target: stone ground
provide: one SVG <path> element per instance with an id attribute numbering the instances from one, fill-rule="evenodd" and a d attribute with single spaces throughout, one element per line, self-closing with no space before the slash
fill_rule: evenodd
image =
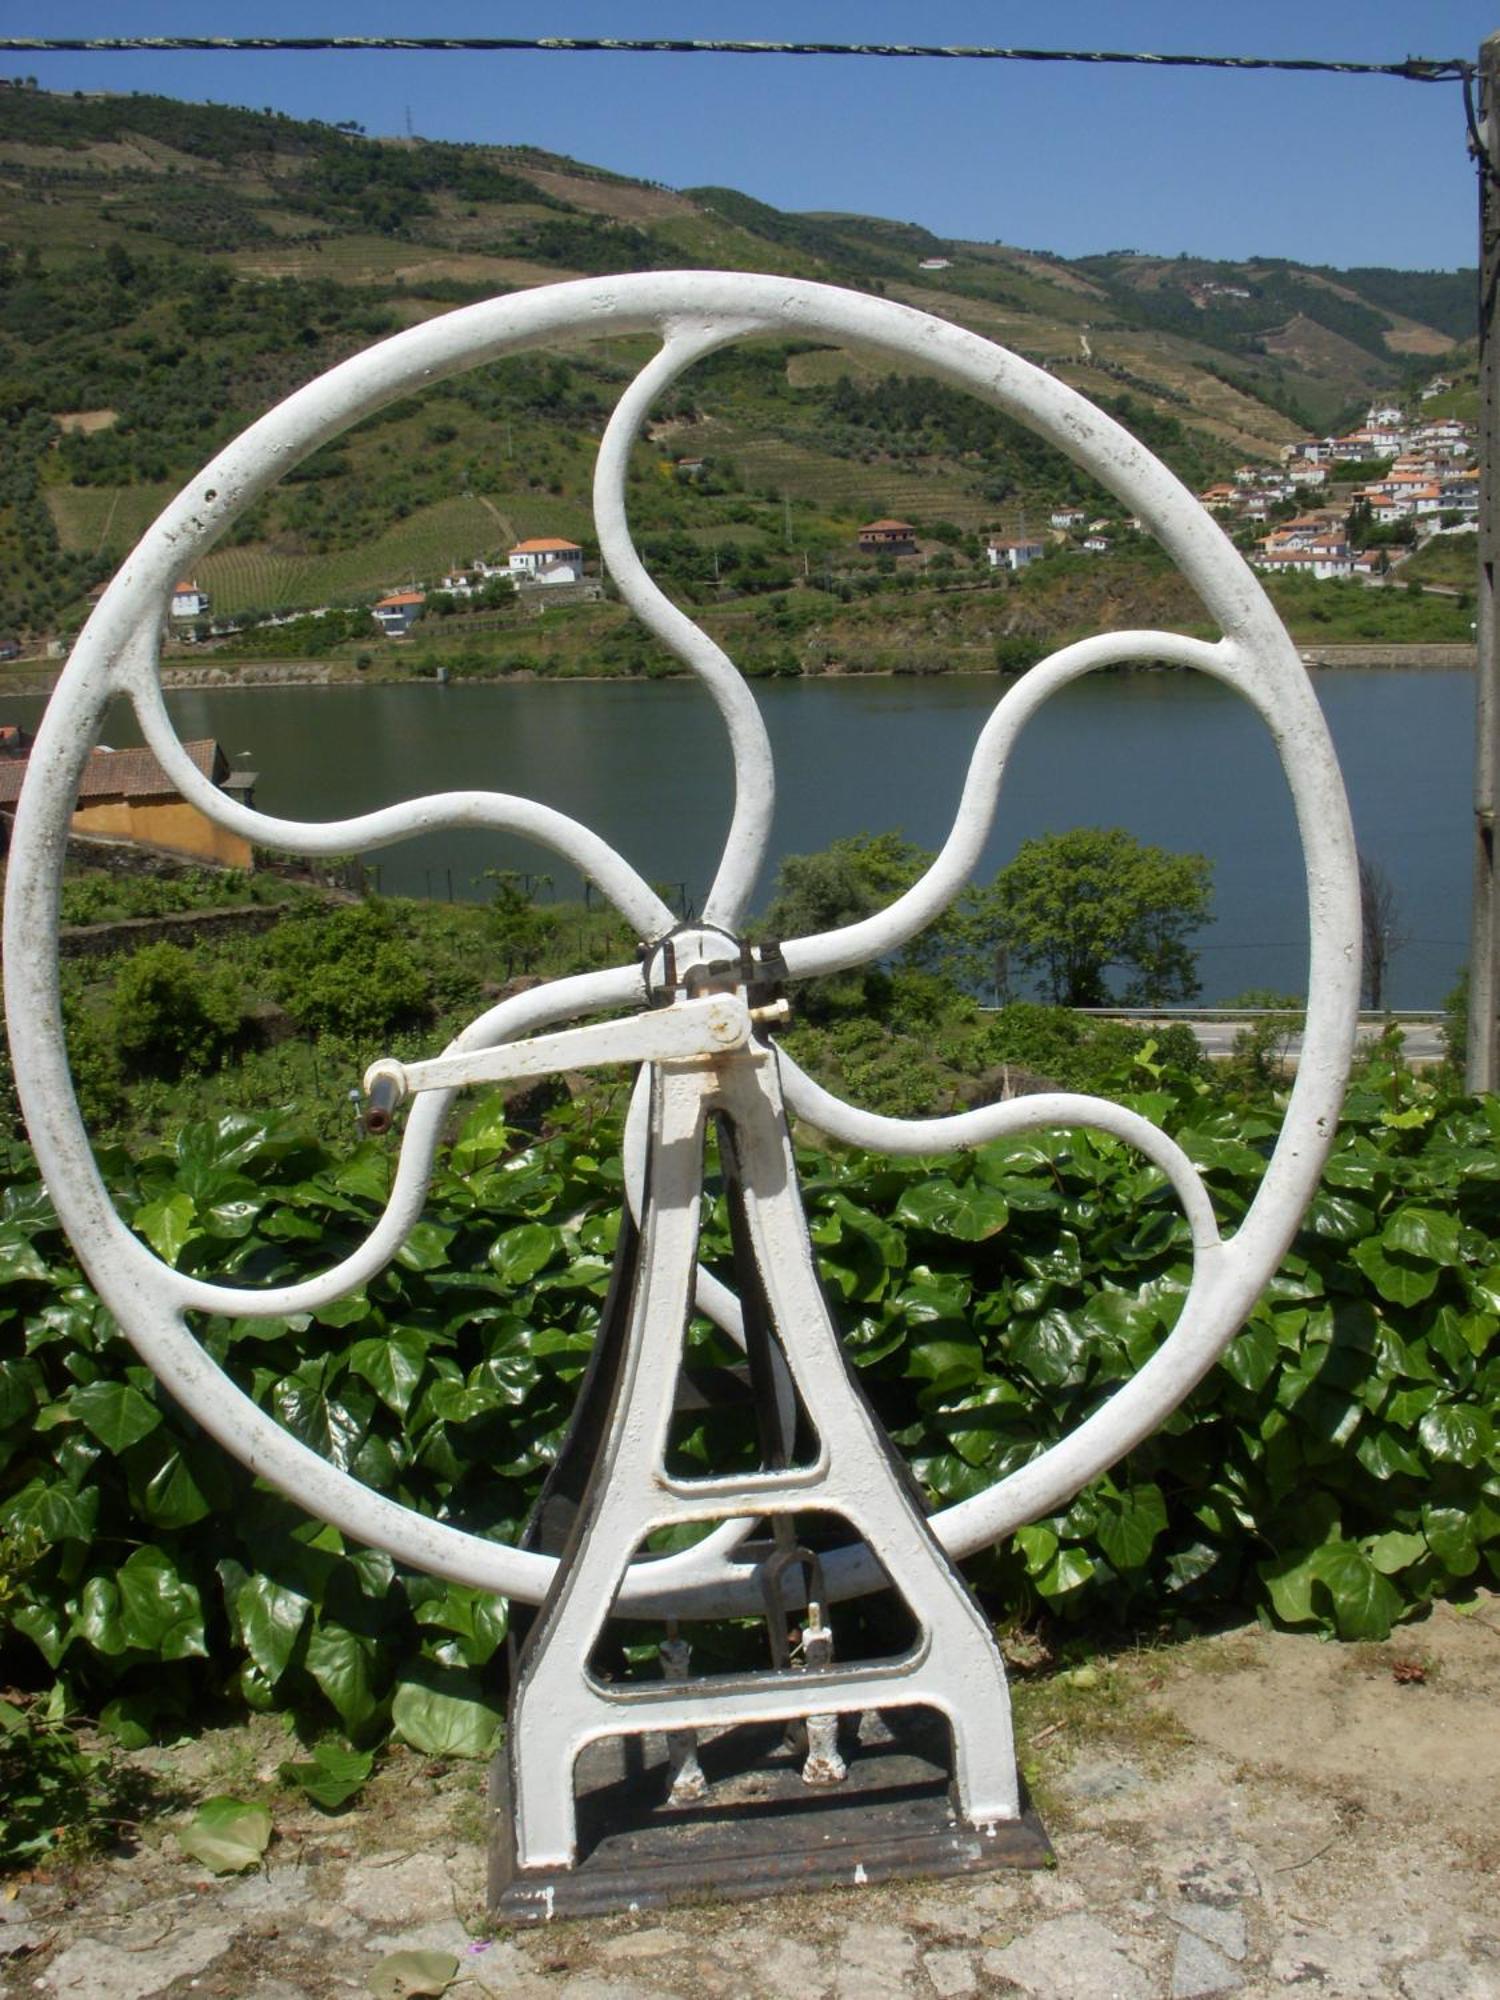
<path id="1" fill-rule="evenodd" d="M 1500 1599 L 1486 1596 L 1464 1615 L 1444 1607 L 1383 1646 L 1342 1647 L 1253 1629 L 1107 1660 L 1018 1687 L 1023 1754 L 1057 1852 L 1055 1871 L 827 1892 L 771 1902 L 707 1905 L 497 1934 L 484 1921 L 482 1774 L 398 1754 L 351 1809 L 327 1818 L 271 1789 L 287 1743 L 269 1722 L 140 1755 L 178 1807 L 142 1826 L 131 1850 L 0 1888 L 0 1993 L 65 2000 L 145 2000 L 155 1995 L 310 2000 L 370 1992 L 373 1972 L 391 1952 L 432 1949 L 458 1960 L 452 2000 L 657 2000 L 794 1994 L 797 2000 L 1019 1995 L 1045 2000 L 1254 2000 L 1304 1991 L 1326 2000 L 1500 2000 Z M 271 1799 L 278 1831 L 260 1873 L 216 1879 L 181 1852 L 172 1833 L 202 1797 L 224 1790 Z"/>

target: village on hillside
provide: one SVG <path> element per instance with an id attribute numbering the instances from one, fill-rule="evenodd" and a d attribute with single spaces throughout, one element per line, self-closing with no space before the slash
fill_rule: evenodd
<path id="1" fill-rule="evenodd" d="M 1480 508 L 1474 425 L 1453 417 L 1423 417 L 1387 400 L 1371 405 L 1361 427 L 1343 435 L 1291 440 L 1283 447 L 1279 467 L 1242 465 L 1231 482 L 1212 485 L 1198 496 L 1206 508 L 1249 531 L 1262 524 L 1269 531 L 1250 540 L 1246 553 L 1261 571 L 1328 580 L 1380 576 L 1432 534 L 1475 532 Z M 1423 387 L 1420 402 L 1432 402 L 1452 386 L 1440 375 Z M 1307 506 L 1337 484 L 1341 490 L 1339 505 Z"/>
<path id="2" fill-rule="evenodd" d="M 1423 387 L 1413 409 L 1391 399 L 1374 402 L 1359 427 L 1343 434 L 1290 439 L 1281 447 L 1279 463 L 1241 464 L 1231 479 L 1211 484 L 1197 496 L 1219 518 L 1255 568 L 1269 574 L 1380 583 L 1433 535 L 1474 533 L 1479 509 L 1476 426 L 1455 416 L 1423 415 L 1423 408 L 1453 386 L 1440 375 Z M 430 580 L 413 577 L 367 606 L 375 627 L 388 639 L 403 640 L 425 614 L 492 608 L 517 596 L 560 603 L 604 594 L 603 571 L 587 562 L 582 544 L 564 537 L 540 535 L 519 540 L 504 556 L 479 556 Z M 1062 504 L 1047 510 L 1047 531 L 1006 534 L 990 533 L 973 545 L 979 566 L 1013 574 L 1066 549 L 1102 557 L 1118 546 L 1118 536 L 1144 530 L 1139 518 L 1094 517 L 1083 506 Z M 919 524 L 883 516 L 861 524 L 851 539 L 849 562 L 903 570 L 926 569 L 937 556 L 950 568 L 955 558 Z M 209 592 L 192 578 L 178 582 L 169 603 L 169 632 L 184 643 L 225 637 L 242 628 L 242 620 L 214 617 Z M 329 606 L 275 614 L 255 621 L 269 627 L 328 614 Z M 678 479 L 701 474 L 705 461 L 693 458 L 669 466 Z"/>

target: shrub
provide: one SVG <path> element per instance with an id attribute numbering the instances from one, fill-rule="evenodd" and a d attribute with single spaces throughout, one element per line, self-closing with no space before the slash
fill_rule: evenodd
<path id="1" fill-rule="evenodd" d="M 125 961 L 116 981 L 109 1016 L 114 1043 L 126 1065 L 139 1074 L 166 1076 L 184 1069 L 202 1071 L 218 1066 L 230 1052 L 240 1031 L 242 1016 L 238 982 L 225 965 L 204 971 L 185 950 L 167 942 L 145 946 Z"/>
<path id="2" fill-rule="evenodd" d="M 301 1029 L 368 1041 L 425 1018 L 430 1010 L 428 981 L 388 906 L 374 900 L 290 919 L 279 926 L 266 943 L 277 996 Z"/>

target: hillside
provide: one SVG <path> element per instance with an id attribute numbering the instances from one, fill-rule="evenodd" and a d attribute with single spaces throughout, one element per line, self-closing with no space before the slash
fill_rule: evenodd
<path id="1" fill-rule="evenodd" d="M 873 290 L 952 318 L 1018 350 L 1113 409 L 1195 486 L 1276 451 L 1297 430 L 1326 427 L 1441 365 L 1456 373 L 1472 335 L 1472 274 L 1313 270 L 1272 260 L 1234 265 L 1124 253 L 1074 262 L 1002 245 L 953 242 L 881 217 L 786 214 L 728 188 L 664 189 L 530 148 L 450 146 L 147 96 L 81 98 L 10 88 L 0 101 L 0 631 L 32 639 L 78 626 L 89 588 L 105 578 L 174 487 L 272 400 L 373 338 L 466 301 L 569 276 L 687 265 L 775 271 Z M 894 513 L 956 553 L 980 529 L 1014 534 L 1064 503 L 1105 512 L 1107 496 L 1015 425 L 928 382 L 896 381 L 872 357 L 799 343 L 742 349 L 700 367 L 675 394 L 638 458 L 633 519 L 673 584 L 712 583 L 715 597 L 771 591 L 842 559 L 861 519 Z M 538 533 L 587 538 L 591 452 L 610 403 L 644 353 L 619 340 L 560 357 L 510 361 L 388 410 L 300 468 L 204 567 L 216 614 L 356 600 Z"/>

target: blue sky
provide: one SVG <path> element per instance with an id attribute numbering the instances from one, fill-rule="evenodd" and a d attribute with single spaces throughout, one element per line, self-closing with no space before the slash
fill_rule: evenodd
<path id="1" fill-rule="evenodd" d="M 410 55 L 390 54 L 0 56 L 0 73 L 33 74 L 48 89 L 142 90 L 363 122 L 369 131 L 468 141 L 534 144 L 671 186 L 728 184 L 784 209 L 849 209 L 922 223 L 937 232 L 1079 255 L 1114 247 L 1235 257 L 1264 253 L 1329 264 L 1447 268 L 1475 261 L 1475 187 L 1457 84 L 1419 85 L 1394 80 L 938 62 L 638 55 Z M 1488 0 L 1260 0 L 1252 7 L 1221 0 L 1055 0 L 1046 10 L 1014 0 L 739 0 L 735 5 L 673 0 L 448 0 L 441 10 L 406 0 L 99 0 L 0 0 L 0 34 L 539 34 L 957 42 L 1397 61 L 1409 54 L 1471 57 L 1500 20 Z"/>

